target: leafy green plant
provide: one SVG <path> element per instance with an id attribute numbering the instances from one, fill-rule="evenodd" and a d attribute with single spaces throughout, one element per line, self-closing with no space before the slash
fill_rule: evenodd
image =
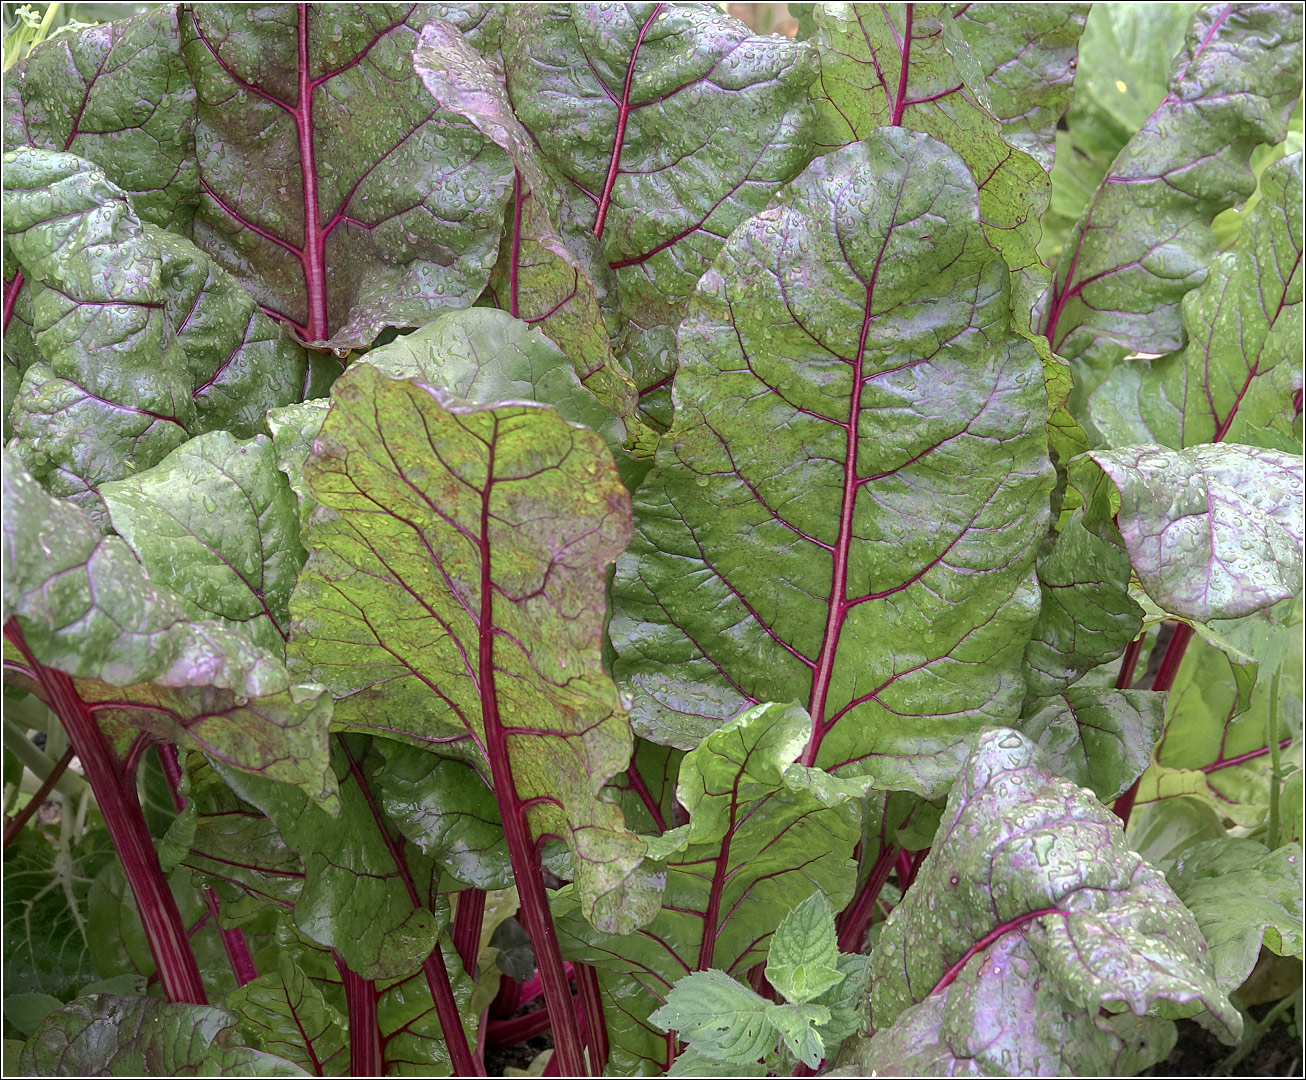
<path id="1" fill-rule="evenodd" d="M 5 45 L 4 202 L 5 1069 L 37 1075 L 486 1075 L 501 1049 L 549 1033 L 548 1075 L 1136 1074 L 1167 1056 L 1188 1019 L 1241 1054 L 1301 997 L 1256 991 L 1257 971 L 1301 960 L 1302 320 L 1301 23 L 1291 5 L 791 5 L 798 36 L 761 35 L 709 5 L 163 5 L 89 27 L 27 12 Z"/>

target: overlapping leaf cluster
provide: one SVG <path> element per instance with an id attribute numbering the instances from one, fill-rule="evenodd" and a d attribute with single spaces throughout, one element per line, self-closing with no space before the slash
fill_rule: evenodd
<path id="1" fill-rule="evenodd" d="M 6 810 L 48 776 L 55 819 L 5 829 L 6 1067 L 33 1074 L 440 1075 L 483 1071 L 486 1043 L 544 1019 L 561 1075 L 1135 1073 L 1165 1057 L 1187 1017 L 1236 1044 L 1244 1021 L 1235 999 L 1256 966 L 1299 959 L 1303 548 L 1301 22 L 1289 4 L 792 4 L 797 36 L 761 35 L 711 6 L 680 4 L 181 5 L 42 40 L 6 74 L 4 124 L 4 561 Z M 525 993 L 545 1008 L 513 1017 Z"/>

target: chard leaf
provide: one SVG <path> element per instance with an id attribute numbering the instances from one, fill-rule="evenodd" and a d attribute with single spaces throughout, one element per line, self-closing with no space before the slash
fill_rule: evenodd
<path id="1" fill-rule="evenodd" d="M 1025 272 L 1015 285 L 1018 329 L 1028 331 L 1036 291 L 1047 278 L 1037 256 L 1038 222 L 1050 199 L 1050 179 L 1039 162 L 1004 139 L 1002 122 L 988 110 L 983 64 L 973 56 L 951 9 L 943 4 L 882 5 L 884 4 L 821 4 L 815 8 L 815 40 L 821 59 L 821 72 L 811 94 L 818 116 L 816 145 L 819 153 L 867 138 L 875 129 L 891 125 L 925 133 L 949 146 L 965 163 L 979 189 L 979 215 L 986 236 L 1013 272 Z M 1073 20 L 1074 14 L 1058 8 L 1062 18 Z"/>
<path id="2" fill-rule="evenodd" d="M 276 826 L 284 840 L 304 861 L 304 881 L 294 903 L 294 925 L 307 937 L 325 948 L 334 949 L 351 970 L 366 980 L 397 978 L 415 973 L 435 945 L 441 920 L 424 906 L 414 906 L 368 797 L 350 777 L 342 751 L 333 755 L 337 773 L 345 778 L 340 785 L 341 810 L 338 818 L 331 817 L 296 788 L 231 770 L 214 760 L 216 770 L 242 800 L 259 808 Z M 428 880 L 433 872 L 431 864 L 409 850 L 410 874 L 419 881 Z"/>
<path id="3" fill-rule="evenodd" d="M 289 625 L 289 599 L 305 554 L 299 543 L 298 504 L 285 476 L 278 468 L 272 442 L 263 435 L 243 442 L 222 430 L 191 439 L 154 467 L 128 479 L 101 486 L 100 493 L 109 510 L 114 529 L 131 546 L 154 582 L 172 590 L 190 620 L 210 619 L 243 630 L 255 644 L 275 654 L 283 653 Z"/>
<path id="4" fill-rule="evenodd" d="M 293 684 L 281 658 L 258 647 L 240 632 L 212 621 L 192 622 L 181 599 L 152 580 L 121 538 L 103 536 L 73 504 L 46 494 L 17 461 L 6 455 L 3 480 L 5 584 L 4 616 L 15 616 L 36 659 L 75 676 L 77 691 L 111 739 L 135 729 L 149 730 L 169 741 L 214 754 L 233 766 L 303 786 L 310 796 L 330 804 L 334 783 L 325 764 L 325 737 L 333 706 L 321 687 Z"/>
<path id="5" fill-rule="evenodd" d="M 395 823 L 404 836 L 458 880 L 481 890 L 505 889 L 512 884 L 511 869 L 494 793 L 468 764 L 391 740 L 375 739 L 373 747 L 384 759 L 384 767 L 377 770 L 377 795 L 387 817 Z"/>
<path id="6" fill-rule="evenodd" d="M 1303 521 L 1301 509 L 1304 487 L 1301 457 L 1273 450 L 1226 444 L 1205 444 L 1177 451 L 1151 445 L 1093 452 L 1092 456 L 1120 491 L 1119 527 L 1135 573 L 1146 592 L 1164 612 L 1200 622 L 1246 616 L 1296 594 L 1302 590 Z"/>
<path id="7" fill-rule="evenodd" d="M 109 181 L 101 169 L 71 155 L 24 148 L 5 154 L 4 225 L 10 248 L 32 284 L 35 339 L 44 360 L 27 368 L 11 418 L 18 452 L 29 469 L 57 495 L 70 497 L 103 523 L 104 511 L 95 490 L 101 483 L 129 475 L 133 467 L 148 468 L 189 437 L 196 422 L 185 357 L 164 315 L 165 294 L 159 270 L 161 250 L 130 206 L 124 192 Z"/>
<path id="8" fill-rule="evenodd" d="M 348 1071 L 347 1034 L 346 1018 L 330 1005 L 288 952 L 277 953 L 277 970 L 261 976 L 240 987 L 226 998 L 226 1009 L 237 1017 L 237 1031 L 254 1048 L 293 1063 L 310 1075 L 343 1075 Z"/>
<path id="9" fill-rule="evenodd" d="M 97 977 L 88 941 L 95 932 L 88 913 L 88 893 L 92 881 L 114 853 L 103 828 L 90 828 L 80 837 L 74 838 L 68 823 L 57 828 L 29 826 L 18 833 L 4 851 L 3 944 L 3 976 L 8 988 L 50 995 L 64 1002 L 74 996 L 79 988 Z"/>
<path id="10" fill-rule="evenodd" d="M 630 736 L 617 691 L 600 666 L 605 570 L 629 538 L 629 501 L 600 437 L 535 404 L 471 405 L 443 390 L 389 378 L 363 363 L 336 382 L 332 406 L 306 467 L 306 477 L 322 507 L 308 533 L 311 554 L 291 603 L 297 634 L 290 651 L 340 698 L 340 722 L 351 728 L 476 756 L 488 766 L 502 813 L 520 814 L 533 835 L 561 835 L 569 845 L 587 917 L 610 930 L 630 930 L 657 911 L 657 890 L 639 869 L 645 845 L 624 829 L 619 808 L 597 799 L 603 784 L 629 761 Z M 415 600 L 419 617 L 399 616 Z"/>
<path id="11" fill-rule="evenodd" d="M 1197 12 L 1171 74 L 1167 96 L 1114 159 L 1093 199 L 1067 237 L 1056 270 L 1043 328 L 1056 353 L 1077 357 L 1099 338 L 1148 354 L 1173 353 L 1185 344 L 1180 309 L 1184 295 L 1203 281 L 1216 247 L 1210 223 L 1218 213 L 1252 195 L 1256 183 L 1248 161 L 1257 144 L 1281 142 L 1302 81 L 1301 24 L 1288 7 L 1274 4 L 1208 4 Z"/>
<path id="12" fill-rule="evenodd" d="M 666 887 L 663 909 L 648 926 L 622 938 L 598 933 L 577 917 L 575 899 L 567 890 L 555 895 L 555 919 L 565 955 L 608 970 L 631 973 L 659 1002 L 688 971 L 715 968 L 741 979 L 749 967 L 766 959 L 770 936 L 786 915 L 814 892 L 825 896 L 833 908 L 843 908 L 856 885 L 856 868 L 851 856 L 860 836 L 858 802 L 832 791 L 829 776 L 792 764 L 806 740 L 808 721 L 801 707 L 770 704 L 753 708 L 704 739 L 682 762 L 677 796 L 690 815 L 690 823 L 651 841 L 649 855 L 665 867 Z"/>
<path id="13" fill-rule="evenodd" d="M 182 9 L 182 50 L 198 95 L 196 141 L 203 195 L 195 222 L 195 241 L 306 341 L 342 348 L 369 344 L 385 326 L 419 326 L 440 310 L 468 305 L 482 292 L 497 254 L 499 229 L 513 174 L 506 157 L 466 120 L 434 107 L 413 70 L 411 54 L 426 16 L 420 5 L 240 9 L 200 5 Z"/>
<path id="14" fill-rule="evenodd" d="M 657 1029 L 648 1019 L 660 1004 L 661 998 L 656 998 L 635 979 L 625 974 L 599 969 L 598 976 L 610 1049 L 608 1071 L 613 1076 L 660 1076 L 679 1059 L 676 1054 L 676 1036 Z"/>
<path id="15" fill-rule="evenodd" d="M 789 1001 L 802 1004 L 813 1000 L 843 981 L 845 975 L 838 967 L 838 950 L 833 916 L 824 898 L 817 892 L 789 912 L 776 928 L 769 950 L 765 971 L 768 982 Z"/>
<path id="16" fill-rule="evenodd" d="M 455 1075 L 451 1067 L 445 1039 L 434 1007 L 430 987 L 420 972 L 381 988 L 377 1004 L 377 1017 L 382 1043 L 385 1075 L 423 1077 Z M 469 1008 L 475 984 L 463 971 L 457 955 L 447 943 L 442 954 L 469 1045 L 476 1046 L 478 1014 Z"/>
<path id="17" fill-rule="evenodd" d="M 279 467 L 286 476 L 298 500 L 301 536 L 307 529 L 310 515 L 316 504 L 304 476 L 304 466 L 330 404 L 328 398 L 317 398 L 300 403 L 267 410 L 265 417 L 266 429 L 271 433 Z"/>
<path id="18" fill-rule="evenodd" d="M 176 1076 L 258 1076 L 295 1077 L 311 1075 L 294 1063 L 239 1043 L 235 1017 L 220 1008 L 168 1003 L 156 998 L 95 994 L 77 1000 L 50 1014 L 23 1048 L 20 1065 L 25 1075 L 87 1076 L 94 1075 L 125 1076 L 163 1075 Z"/>
<path id="19" fill-rule="evenodd" d="M 1067 3 L 1053 6 L 971 3 L 951 12 L 982 79 L 973 82 L 972 68 L 959 68 L 973 94 L 983 94 L 988 110 L 1001 121 L 1004 140 L 1033 157 L 1049 173 L 1052 167 L 1056 126 L 1071 102 L 1077 72 L 1076 60 L 1090 5 L 1086 3 Z"/>
<path id="20" fill-rule="evenodd" d="M 1056 694 L 1095 668 L 1117 658 L 1142 629 L 1143 611 L 1129 595 L 1130 562 L 1117 528 L 1111 522 L 1104 491 L 1089 506 L 1074 509 L 1059 532 L 1049 537 L 1037 567 L 1042 602 L 1038 620 L 1025 652 L 1025 677 L 1028 697 L 1041 697 Z"/>
<path id="21" fill-rule="evenodd" d="M 634 384 L 614 363 L 594 277 L 599 275 L 592 258 L 571 251 L 561 235 L 557 211 L 560 195 L 543 170 L 534 144 L 513 111 L 500 77 L 461 34 L 439 21 L 426 25 L 414 56 L 417 73 L 439 105 L 470 120 L 483 134 L 506 152 L 514 169 L 513 194 L 506 217 L 504 238 L 489 286 L 497 306 L 541 331 L 576 362 L 581 381 L 613 411 L 626 416 L 635 408 Z"/>
<path id="22" fill-rule="evenodd" d="M 890 129 L 818 160 L 765 211 L 737 229 L 708 275 L 681 330 L 675 430 L 660 443 L 656 467 L 636 494 L 637 536 L 618 564 L 610 633 L 618 654 L 614 674 L 636 694 L 632 721 L 643 736 L 685 748 L 756 702 L 806 697 L 812 726 L 804 763 L 870 779 L 875 787 L 942 795 L 964 755 L 966 737 L 986 724 L 1015 721 L 1024 692 L 1020 661 L 1039 607 L 1032 564 L 1048 524 L 1052 469 L 1046 454 L 1044 381 L 1035 348 L 1008 332 L 1007 269 L 983 239 L 973 182 L 962 160 L 926 135 Z"/>
<path id="23" fill-rule="evenodd" d="M 194 155 L 195 92 L 181 58 L 176 7 L 164 5 L 143 14 L 102 24 L 69 29 L 44 42 L 5 76 L 3 146 L 7 152 L 23 145 L 73 154 L 95 163 L 110 181 L 125 191 L 135 212 L 144 222 L 187 235 L 200 191 Z"/>
<path id="24" fill-rule="evenodd" d="M 928 1056 L 975 1056 L 980 1068 L 1021 1073 L 1048 1070 L 1034 1063 L 1050 1057 L 1070 1073 L 1093 1072 L 1108 1051 L 1120 1053 L 1115 1024 L 1095 1024 L 1100 1011 L 1172 1018 L 1192 1016 L 1230 1045 L 1237 1042 L 1243 1019 L 1218 986 L 1200 929 L 1161 875 L 1128 847 L 1117 817 L 1082 790 L 1038 764 L 1036 747 L 1015 731 L 997 729 L 983 733 L 951 793 L 941 829 L 912 887 L 886 921 L 872 957 L 872 1008 L 877 1031 L 911 1027 L 886 1041 L 899 1047 L 912 1034 Z M 871 1062 L 885 1059 L 873 1040 Z M 1020 1053 L 1015 1069 L 1003 1055 Z"/>
<path id="25" fill-rule="evenodd" d="M 1255 966 L 1263 945 L 1280 956 L 1300 956 L 1306 944 L 1303 939 L 1303 853 L 1300 844 L 1289 844 L 1272 852 L 1249 838 L 1230 836 L 1185 848 L 1167 877 L 1171 886 L 1193 914 L 1206 939 L 1220 986 L 1231 993 L 1244 983 Z"/>
<path id="26" fill-rule="evenodd" d="M 810 47 L 781 37 L 753 37 L 744 25 L 710 9 L 666 3 L 513 5 L 508 11 L 503 47 L 509 95 L 515 111 L 570 198 L 569 216 L 600 241 L 603 258 L 615 273 L 629 352 L 644 412 L 664 425 L 669 419 L 665 385 L 675 372 L 674 330 L 699 279 L 736 225 L 765 206 L 777 188 L 795 176 L 811 156 L 812 114 L 802 97 L 816 70 Z"/>
<path id="27" fill-rule="evenodd" d="M 1301 253 L 1303 241 L 1302 154 L 1295 154 L 1268 168 L 1261 178 L 1262 197 L 1244 225 L 1234 251 L 1215 257 L 1207 280 L 1183 299 L 1183 319 L 1189 345 L 1182 352 L 1151 359 L 1140 359 L 1117 366 L 1089 399 L 1094 423 L 1112 446 L 1156 442 L 1175 449 L 1224 440 L 1291 450 L 1295 393 L 1300 387 L 1300 371 L 1294 369 L 1303 334 Z"/>
<path id="28" fill-rule="evenodd" d="M 1039 746 L 1043 760 L 1058 774 L 1092 791 L 1100 801 L 1107 804 L 1125 792 L 1150 764 L 1152 750 L 1164 727 L 1166 696 L 1149 690 L 1117 690 L 1086 686 L 1072 686 L 1055 695 L 1028 699 L 1020 731 Z"/>

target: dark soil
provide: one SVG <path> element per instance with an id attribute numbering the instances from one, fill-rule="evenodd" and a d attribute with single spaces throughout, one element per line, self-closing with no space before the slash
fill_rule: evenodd
<path id="1" fill-rule="evenodd" d="M 1163 1077 L 1178 1076 L 1203 1077 L 1220 1075 L 1258 1077 L 1303 1077 L 1303 1042 L 1290 1023 L 1280 1023 L 1264 1036 L 1249 1055 L 1227 1072 L 1221 1071 L 1221 1064 L 1232 1050 L 1192 1020 L 1182 1020 L 1178 1022 L 1179 1036 L 1175 1048 L 1167 1060 L 1144 1072 L 1142 1076 Z"/>

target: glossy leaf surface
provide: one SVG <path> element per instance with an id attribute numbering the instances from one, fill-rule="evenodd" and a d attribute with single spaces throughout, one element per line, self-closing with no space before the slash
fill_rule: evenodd
<path id="1" fill-rule="evenodd" d="M 1007 269 L 982 237 L 973 182 L 962 160 L 924 134 L 887 130 L 817 161 L 770 209 L 739 228 L 704 281 L 680 337 L 681 369 L 676 382 L 677 425 L 636 497 L 637 535 L 618 565 L 611 633 L 619 658 L 614 671 L 636 693 L 634 724 L 647 737 L 684 748 L 757 701 L 805 699 L 813 724 L 805 762 L 874 779 L 876 786 L 940 794 L 953 779 L 967 733 L 1016 716 L 1024 689 L 1018 670 L 1039 602 L 1031 571 L 1047 522 L 1051 471 L 1043 428 L 1046 404 L 1039 356 L 1008 330 Z"/>

